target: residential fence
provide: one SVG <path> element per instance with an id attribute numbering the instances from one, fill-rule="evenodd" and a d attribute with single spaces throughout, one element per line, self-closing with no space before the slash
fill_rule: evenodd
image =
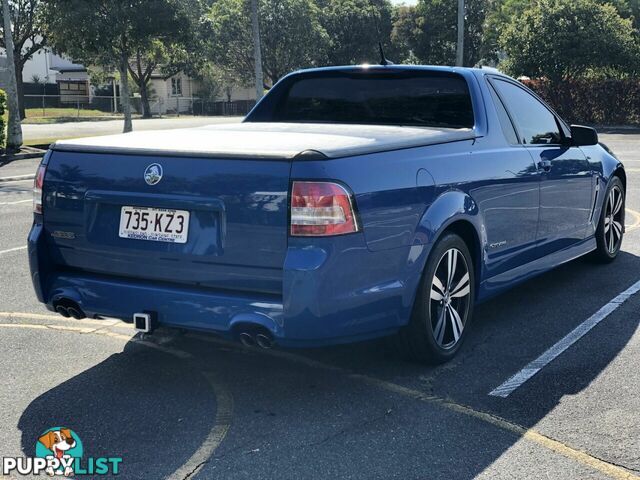
<path id="1" fill-rule="evenodd" d="M 24 104 L 27 111 L 27 120 L 50 117 L 82 118 L 117 117 L 122 115 L 122 109 L 119 97 L 94 95 L 51 95 L 45 94 L 39 95 L 29 94 L 24 96 Z M 151 113 L 156 116 L 169 115 L 193 115 L 214 116 L 229 115 L 239 116 L 246 115 L 256 102 L 252 101 L 223 101 L 209 100 L 196 97 L 186 97 L 176 96 L 165 98 L 153 98 L 149 101 Z M 134 95 L 131 99 L 133 113 L 138 115 L 142 114 L 141 98 Z"/>

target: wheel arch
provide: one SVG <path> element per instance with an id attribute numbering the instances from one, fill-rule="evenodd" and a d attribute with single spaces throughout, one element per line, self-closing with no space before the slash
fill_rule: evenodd
<path id="1" fill-rule="evenodd" d="M 420 222 L 416 238 L 423 239 L 428 246 L 427 253 L 422 260 L 421 272 L 424 272 L 428 259 L 431 254 L 434 245 L 447 233 L 454 233 L 461 237 L 469 249 L 473 262 L 476 291 L 479 291 L 479 287 L 483 274 L 483 254 L 486 241 L 482 218 L 476 202 L 466 193 L 459 190 L 450 190 L 438 196 L 424 214 Z"/>

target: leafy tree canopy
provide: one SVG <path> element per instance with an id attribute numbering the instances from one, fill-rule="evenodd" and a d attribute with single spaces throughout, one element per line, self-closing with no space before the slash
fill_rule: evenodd
<path id="1" fill-rule="evenodd" d="M 377 63 L 380 59 L 378 43 L 382 42 L 389 57 L 389 41 L 392 28 L 392 6 L 388 0 L 327 0 L 319 3 L 322 8 L 321 22 L 329 37 L 329 46 L 327 52 L 327 60 L 329 65 L 347 65 L 367 63 Z"/>
<path id="2" fill-rule="evenodd" d="M 631 18 L 621 18 L 615 6 L 598 2 L 594 0 L 540 0 L 529 5 L 520 15 L 512 16 L 499 40 L 500 45 L 507 55 L 507 59 L 501 64 L 510 73 L 515 76 L 546 77 L 552 80 L 559 80 L 565 77 L 577 77 L 589 74 L 606 74 L 637 73 L 639 48 L 637 32 L 633 27 Z"/>
<path id="3" fill-rule="evenodd" d="M 320 7 L 312 0 L 260 0 L 259 5 L 263 68 L 265 75 L 272 84 L 292 70 L 326 64 L 329 39 L 327 32 L 320 23 Z M 212 34 L 210 55 L 213 62 L 229 71 L 235 77 L 248 84 L 251 80 L 253 69 L 253 49 L 249 5 L 247 0 L 219 0 L 213 4 L 208 17 Z"/>

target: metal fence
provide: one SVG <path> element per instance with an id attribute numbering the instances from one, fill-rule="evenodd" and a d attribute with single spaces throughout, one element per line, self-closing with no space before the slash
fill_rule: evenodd
<path id="1" fill-rule="evenodd" d="M 27 110 L 27 119 L 48 118 L 81 118 L 118 117 L 123 113 L 119 97 L 94 95 L 31 95 L 24 95 L 24 105 Z M 254 100 L 228 101 L 208 100 L 196 97 L 189 97 L 174 96 L 165 98 L 153 98 L 149 101 L 151 113 L 156 116 L 189 114 L 194 115 L 218 116 L 225 115 L 245 115 L 255 104 Z M 131 102 L 134 114 L 142 114 L 141 98 L 133 95 Z"/>

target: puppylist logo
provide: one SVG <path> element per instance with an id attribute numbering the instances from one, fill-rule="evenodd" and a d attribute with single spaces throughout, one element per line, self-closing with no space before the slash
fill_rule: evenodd
<path id="1" fill-rule="evenodd" d="M 50 476 L 62 476 L 69 477 L 73 475 L 104 475 L 108 474 L 115 475 L 119 474 L 119 466 L 122 461 L 122 457 L 90 457 L 83 460 L 83 445 L 79 437 L 73 430 L 62 427 L 54 427 L 43 432 L 38 438 L 36 444 L 36 457 L 2 457 L 2 475 L 18 474 L 25 475 L 39 475 L 44 473 Z"/>

